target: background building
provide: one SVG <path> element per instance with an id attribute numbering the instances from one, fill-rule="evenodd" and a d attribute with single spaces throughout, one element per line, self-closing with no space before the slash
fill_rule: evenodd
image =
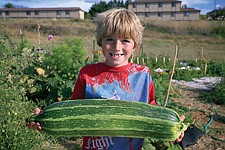
<path id="1" fill-rule="evenodd" d="M 130 1 L 128 5 L 128 9 L 136 13 L 136 14 L 142 21 L 155 20 L 199 20 L 200 12 L 200 10 L 197 10 L 193 8 L 187 8 L 187 6 L 186 5 L 182 5 L 182 1 L 172 0 L 133 0 L 135 1 Z"/>
<path id="2" fill-rule="evenodd" d="M 0 16 L 1 16 L 6 19 L 7 18 L 71 18 L 80 19 L 84 19 L 84 11 L 80 9 L 82 8 L 76 7 L 67 7 L 63 8 L 0 8 Z"/>

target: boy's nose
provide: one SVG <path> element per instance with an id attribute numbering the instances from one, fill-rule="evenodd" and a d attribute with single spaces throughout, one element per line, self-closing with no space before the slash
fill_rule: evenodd
<path id="1" fill-rule="evenodd" d="M 115 50 L 120 51 L 118 50 L 122 50 L 122 46 L 123 46 L 121 41 L 120 40 L 116 40 L 114 44 Z"/>

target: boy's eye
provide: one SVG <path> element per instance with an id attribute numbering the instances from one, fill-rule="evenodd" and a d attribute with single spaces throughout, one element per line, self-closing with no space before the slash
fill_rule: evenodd
<path id="1" fill-rule="evenodd" d="M 115 41 L 111 38 L 107 38 L 104 40 L 110 42 L 111 41 Z"/>
<path id="2" fill-rule="evenodd" d="M 132 42 L 128 39 L 124 39 L 124 40 L 121 41 L 126 43 L 129 42 L 129 43 Z"/>

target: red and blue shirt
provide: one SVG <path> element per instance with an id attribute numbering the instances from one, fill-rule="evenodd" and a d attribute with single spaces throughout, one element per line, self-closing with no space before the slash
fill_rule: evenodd
<path id="1" fill-rule="evenodd" d="M 104 99 L 127 100 L 148 103 L 153 105 L 157 105 L 155 99 L 154 84 L 148 67 L 142 65 L 131 63 L 121 67 L 111 67 L 103 63 L 97 63 L 95 64 L 87 65 L 81 69 L 76 82 L 72 96 L 72 99 Z M 82 149 L 84 150 L 88 149 L 97 150 L 132 150 L 130 149 L 136 150 L 141 149 L 143 145 L 144 139 L 140 138 L 134 138 L 112 137 L 85 137 L 83 140 L 83 145 Z"/>

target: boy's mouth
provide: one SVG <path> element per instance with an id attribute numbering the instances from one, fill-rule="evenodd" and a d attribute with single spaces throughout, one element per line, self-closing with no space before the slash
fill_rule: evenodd
<path id="1" fill-rule="evenodd" d="M 119 57 L 125 55 L 123 54 L 116 54 L 110 53 L 109 52 L 110 56 L 115 57 Z"/>

